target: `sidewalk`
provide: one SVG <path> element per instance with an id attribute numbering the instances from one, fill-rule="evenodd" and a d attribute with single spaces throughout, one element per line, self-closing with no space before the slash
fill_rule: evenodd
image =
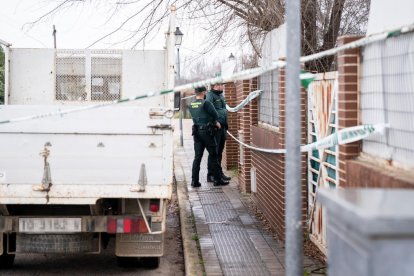
<path id="1" fill-rule="evenodd" d="M 186 239 L 199 240 L 202 260 L 207 275 L 285 275 L 284 264 L 284 252 L 272 237 L 262 230 L 260 222 L 250 215 L 247 208 L 243 203 L 238 188 L 237 177 L 233 177 L 229 186 L 215 187 L 210 183 L 206 183 L 207 152 L 205 152 L 201 166 L 200 176 L 201 188 L 191 188 L 191 168 L 194 155 L 192 137 L 187 130 L 184 135 L 184 147 L 179 147 L 179 139 L 176 139 L 175 156 L 174 166 L 178 189 L 187 190 L 188 194 L 188 202 L 194 218 L 197 233 L 183 235 L 185 256 L 190 242 L 186 243 Z M 188 260 L 188 252 L 186 258 L 186 275 L 200 275 L 201 266 L 197 264 L 197 260 Z M 317 263 L 306 257 L 303 265 L 310 271 L 317 267 Z M 184 131 L 189 128 L 185 122 Z M 192 267 L 188 266 L 187 262 L 193 263 Z M 194 250 L 190 255 L 195 258 Z"/>

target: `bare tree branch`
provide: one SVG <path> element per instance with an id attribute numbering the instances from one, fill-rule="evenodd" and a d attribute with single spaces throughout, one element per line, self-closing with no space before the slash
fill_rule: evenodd
<path id="1" fill-rule="evenodd" d="M 71 8 L 79 3 L 99 3 L 108 7 L 105 24 L 109 22 L 126 10 L 131 14 L 125 18 L 113 29 L 90 44 L 88 48 L 120 31 L 124 31 L 127 26 L 131 31 L 116 44 L 128 41 L 133 41 L 133 48 L 142 43 L 149 37 L 157 32 L 169 13 L 169 5 L 173 4 L 177 6 L 177 15 L 182 16 L 186 20 L 198 25 L 200 29 L 206 29 L 210 34 L 209 39 L 206 43 L 202 53 L 207 53 L 219 45 L 223 45 L 234 40 L 251 45 L 255 53 L 260 56 L 262 43 L 266 34 L 284 23 L 285 13 L 285 0 L 158 0 L 154 1 L 148 0 L 118 0 L 114 2 L 101 2 L 97 0 L 60 0 L 60 2 L 43 15 L 28 24 L 33 25 L 41 22 L 67 8 Z M 356 33 L 360 34 L 365 31 L 370 5 L 370 0 L 302 0 L 302 9 L 301 14 L 302 24 L 301 28 L 302 34 L 302 53 L 306 55 L 334 47 L 338 36 L 349 33 Z M 309 70 L 330 70 L 333 59 L 327 58 L 305 64 Z M 236 33 L 239 37 L 235 38 Z"/>

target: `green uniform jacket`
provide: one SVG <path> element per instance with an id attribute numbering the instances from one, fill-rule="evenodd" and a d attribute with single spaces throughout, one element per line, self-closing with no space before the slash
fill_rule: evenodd
<path id="1" fill-rule="evenodd" d="M 191 103 L 189 107 L 189 110 L 191 114 L 194 125 L 206 125 L 210 122 L 214 124 L 218 119 L 218 114 L 216 110 L 213 105 L 209 102 L 199 99 L 197 99 Z"/>
<path id="2" fill-rule="evenodd" d="M 227 116 L 227 112 L 225 99 L 223 95 L 223 93 L 219 93 L 209 90 L 206 96 L 206 101 L 211 102 L 214 106 L 218 114 L 218 120 L 224 127 L 228 128 Z"/>

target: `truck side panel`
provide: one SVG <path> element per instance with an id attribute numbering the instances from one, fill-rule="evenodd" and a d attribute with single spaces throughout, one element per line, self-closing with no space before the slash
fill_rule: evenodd
<path id="1" fill-rule="evenodd" d="M 170 196 L 172 180 L 172 138 L 169 119 L 163 116 L 150 116 L 151 108 L 125 106 L 114 106 L 96 110 L 91 110 L 66 115 L 62 117 L 53 117 L 0 125 L 0 171 L 3 175 L 0 179 L 0 204 L 24 203 L 28 204 L 51 203 L 76 204 L 94 203 L 98 198 L 166 198 Z M 2 106 L 0 110 L 0 118 L 11 118 L 46 112 L 54 112 L 60 108 L 53 106 Z M 45 161 L 47 161 L 50 171 L 50 190 L 46 191 L 37 188 L 45 177 L 46 169 Z M 145 191 L 136 191 L 143 189 L 138 185 L 146 185 Z M 44 150 L 48 152 L 45 160 Z"/>

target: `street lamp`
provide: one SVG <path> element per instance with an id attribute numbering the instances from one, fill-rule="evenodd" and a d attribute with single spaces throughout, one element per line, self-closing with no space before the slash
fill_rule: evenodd
<path id="1" fill-rule="evenodd" d="M 232 52 L 228 58 L 229 61 L 231 61 L 235 60 L 235 56 L 233 54 Z"/>
<path id="2" fill-rule="evenodd" d="M 179 49 L 182 43 L 182 39 L 184 34 L 183 34 L 179 28 L 180 27 L 176 27 L 176 31 L 174 32 L 175 36 L 175 45 L 177 48 L 177 77 L 179 81 L 180 79 L 180 60 Z"/>
<path id="3" fill-rule="evenodd" d="M 179 27 L 176 27 L 176 31 L 174 32 L 175 38 L 175 45 L 177 48 L 177 80 L 180 81 L 180 64 L 179 47 L 181 46 L 182 42 L 183 34 L 180 30 Z M 182 103 L 180 99 L 180 115 L 179 119 L 180 133 L 180 146 L 183 147 L 183 116 Z"/>

